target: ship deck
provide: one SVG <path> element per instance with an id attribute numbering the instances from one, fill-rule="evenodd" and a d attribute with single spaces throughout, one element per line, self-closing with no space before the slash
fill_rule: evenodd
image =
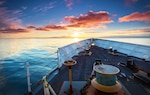
<path id="1" fill-rule="evenodd" d="M 150 95 L 150 88 L 149 83 L 146 83 L 138 79 L 133 77 L 133 75 L 134 71 L 132 69 L 125 66 L 120 65 L 118 64 L 122 63 L 126 64 L 127 60 L 132 58 L 133 59 L 135 64 L 138 68 L 139 69 L 144 71 L 150 73 L 150 64 L 149 62 L 142 59 L 139 59 L 134 57 L 128 56 L 124 54 L 118 53 L 118 55 L 114 55 L 107 52 L 110 50 L 105 49 L 95 46 L 94 46 L 89 50 L 93 53 L 89 56 L 84 55 L 84 52 L 80 52 L 79 55 L 74 56 L 73 59 L 77 61 L 77 64 L 72 67 L 73 77 L 73 81 L 84 81 L 90 78 L 93 67 L 93 65 L 96 59 L 100 59 L 101 60 L 103 64 L 110 64 L 115 66 L 119 68 L 120 69 L 120 73 L 117 75 L 118 81 L 120 81 L 123 86 L 124 87 L 125 87 L 128 93 L 125 94 L 128 95 L 126 94 L 132 95 Z M 55 75 L 49 82 L 52 87 L 56 93 L 58 95 L 64 81 L 69 81 L 68 76 L 68 67 L 67 67 L 63 65 L 60 69 L 58 73 L 58 74 Z M 34 95 L 43 95 L 43 89 L 41 89 Z M 121 75 L 123 72 L 126 76 L 126 78 L 121 76 Z"/>

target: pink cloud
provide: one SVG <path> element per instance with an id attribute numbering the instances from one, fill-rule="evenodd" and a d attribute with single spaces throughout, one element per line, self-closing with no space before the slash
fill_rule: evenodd
<path id="1" fill-rule="evenodd" d="M 70 9 L 71 8 L 73 4 L 73 0 L 63 0 L 66 2 L 66 6 Z"/>
<path id="2" fill-rule="evenodd" d="M 148 12 L 139 13 L 141 12 L 135 12 L 131 14 L 127 15 L 123 17 L 119 18 L 119 22 L 123 22 L 136 21 L 141 21 L 145 22 L 150 23 L 150 11 L 146 11 Z"/>
<path id="3" fill-rule="evenodd" d="M 138 0 L 130 0 L 135 3 L 136 2 L 138 2 Z"/>
<path id="4" fill-rule="evenodd" d="M 150 4 L 148 5 L 146 5 L 145 8 L 150 8 Z"/>
<path id="5" fill-rule="evenodd" d="M 130 6 L 134 3 L 138 2 L 138 0 L 125 0 L 125 2 L 126 6 Z"/>
<path id="6" fill-rule="evenodd" d="M 36 29 L 37 27 L 33 25 L 28 25 L 27 28 L 32 29 Z"/>
<path id="7" fill-rule="evenodd" d="M 6 9 L 8 8 L 2 7 L 0 9 L 0 32 L 3 33 L 19 33 L 20 32 L 21 33 L 26 32 L 29 30 L 22 28 L 21 22 L 22 24 L 22 21 L 13 15 L 19 14 L 17 13 L 21 13 L 20 12 L 19 10 L 13 11 Z"/>
<path id="8" fill-rule="evenodd" d="M 117 14 L 113 14 L 112 13 L 111 18 L 117 17 Z"/>
<path id="9" fill-rule="evenodd" d="M 30 32 L 30 30 L 23 28 L 16 28 L 18 29 L 12 28 L 9 28 L 5 29 L 0 29 L 1 33 L 23 33 Z"/>
<path id="10" fill-rule="evenodd" d="M 95 11 L 90 11 L 86 14 L 81 14 L 76 18 L 73 16 L 66 16 L 64 19 L 64 21 L 69 22 L 68 28 L 69 27 L 74 27 L 81 28 L 85 28 L 100 27 L 104 27 L 105 25 L 105 24 L 113 22 L 110 18 L 109 13 L 104 11 L 94 12 Z"/>
<path id="11" fill-rule="evenodd" d="M 16 11 L 12 11 L 12 14 L 19 14 L 23 11 L 19 10 L 14 10 Z"/>
<path id="12" fill-rule="evenodd" d="M 4 1 L 0 1 L 0 5 L 3 5 L 5 2 Z"/>
<path id="13" fill-rule="evenodd" d="M 21 25 L 21 20 L 16 17 L 11 17 L 10 18 L 10 14 L 12 16 L 12 12 L 8 10 L 5 8 L 0 8 L 0 29 L 8 28 L 12 26 L 16 26 L 20 27 Z M 8 14 L 9 14 L 9 15 L 8 16 Z"/>

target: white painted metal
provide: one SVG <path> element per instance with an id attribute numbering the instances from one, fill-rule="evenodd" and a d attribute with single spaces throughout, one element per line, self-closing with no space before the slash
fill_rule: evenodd
<path id="1" fill-rule="evenodd" d="M 74 55 L 78 55 L 78 53 L 85 50 L 87 46 L 88 45 L 86 44 L 91 45 L 92 40 L 90 39 L 86 39 L 88 40 L 85 40 L 71 44 L 60 48 L 58 50 L 59 62 L 58 67 L 60 68 L 65 60 L 71 60 Z"/>
<path id="2" fill-rule="evenodd" d="M 115 48 L 118 52 L 126 54 L 130 56 L 133 56 L 139 58 L 147 60 L 145 61 L 150 61 L 150 46 L 138 45 L 136 44 L 126 43 L 114 41 L 104 40 L 99 39 L 95 39 L 94 42 L 95 45 L 101 47 L 106 48 L 104 49 L 109 49 L 111 46 L 114 51 Z"/>
<path id="3" fill-rule="evenodd" d="M 86 49 L 86 45 L 89 44 L 90 46 L 93 42 L 94 44 L 94 45 L 107 49 L 111 48 L 110 47 L 114 50 L 116 49 L 118 52 L 126 54 L 130 56 L 133 56 L 139 58 L 147 60 L 145 61 L 150 61 L 150 46 L 148 46 L 133 44 L 128 43 L 113 41 L 108 40 L 96 39 L 88 39 L 86 40 L 85 40 L 78 42 L 62 47 L 58 49 L 59 61 L 59 65 L 58 63 L 59 68 L 60 68 L 65 60 L 73 59 L 71 58 L 75 55 L 78 55 L 78 53 L 85 50 Z"/>
<path id="4" fill-rule="evenodd" d="M 46 81 L 46 76 L 44 76 L 42 80 L 43 80 L 44 91 L 44 95 L 51 95 L 52 94 L 52 95 L 56 95 L 55 91 L 53 89 L 50 84 Z M 50 93 L 51 93 L 51 94 L 50 94 Z"/>
<path id="5" fill-rule="evenodd" d="M 31 93 L 31 89 L 30 76 L 29 67 L 29 63 L 26 63 L 27 76 L 27 80 L 28 88 L 28 93 Z"/>

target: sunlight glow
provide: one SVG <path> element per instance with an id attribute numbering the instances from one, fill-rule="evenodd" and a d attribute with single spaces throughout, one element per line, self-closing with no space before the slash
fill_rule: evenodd
<path id="1" fill-rule="evenodd" d="M 81 39 L 78 38 L 75 38 L 74 37 L 73 42 L 77 42 Z"/>
<path id="2" fill-rule="evenodd" d="M 74 32 L 72 36 L 73 37 L 79 37 L 79 32 Z"/>

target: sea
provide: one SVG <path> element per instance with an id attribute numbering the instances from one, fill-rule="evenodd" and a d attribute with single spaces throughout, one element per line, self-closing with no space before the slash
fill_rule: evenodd
<path id="1" fill-rule="evenodd" d="M 80 39 L 82 38 L 20 38 L 16 39 L 6 38 L 0 38 L 0 95 L 22 95 L 27 92 L 27 77 L 26 64 L 29 64 L 30 75 L 31 81 L 32 86 L 36 85 L 38 81 L 42 79 L 43 77 L 51 72 L 56 68 L 57 68 L 58 59 L 57 58 L 57 49 L 64 46 L 72 43 L 77 42 L 84 39 L 85 38 Z M 150 38 L 101 38 L 101 39 L 117 41 L 130 43 L 143 45 L 148 46 L 150 46 Z"/>

